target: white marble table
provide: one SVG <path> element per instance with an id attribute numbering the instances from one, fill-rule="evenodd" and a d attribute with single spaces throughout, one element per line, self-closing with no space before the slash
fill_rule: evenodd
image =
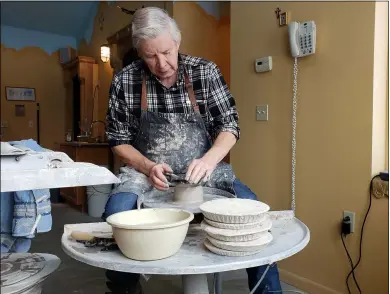
<path id="1" fill-rule="evenodd" d="M 64 233 L 61 240 L 63 250 L 70 256 L 79 261 L 93 266 L 117 271 L 143 274 L 158 275 L 179 275 L 183 276 L 183 286 L 185 294 L 201 293 L 208 294 L 207 279 L 205 274 L 235 270 L 264 265 L 269 265 L 289 257 L 304 249 L 310 239 L 310 232 L 306 225 L 296 218 L 289 220 L 282 219 L 273 221 L 273 225 L 271 232 L 274 238 L 272 242 L 262 251 L 255 255 L 240 257 L 229 257 L 217 255 L 209 251 L 203 244 L 205 237 L 205 233 L 201 230 L 199 225 L 191 225 L 186 238 L 180 250 L 174 256 L 161 260 L 151 261 L 145 262 L 128 259 L 119 251 L 100 251 L 100 248 L 86 248 L 83 244 L 76 242 L 69 237 L 73 230 L 88 232 L 111 232 L 111 227 L 106 223 L 90 223 L 66 225 L 64 229 Z"/>

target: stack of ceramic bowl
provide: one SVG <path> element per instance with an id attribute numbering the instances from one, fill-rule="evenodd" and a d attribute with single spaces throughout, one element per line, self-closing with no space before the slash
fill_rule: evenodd
<path id="1" fill-rule="evenodd" d="M 272 226 L 272 222 L 267 213 L 270 208 L 267 204 L 255 200 L 232 198 L 226 198 L 209 201 L 202 204 L 200 209 L 205 217 L 201 225 L 203 230 L 208 234 L 204 244 L 210 251 L 216 254 L 228 256 L 243 256 L 256 254 L 266 247 L 273 239 L 270 230 Z"/>

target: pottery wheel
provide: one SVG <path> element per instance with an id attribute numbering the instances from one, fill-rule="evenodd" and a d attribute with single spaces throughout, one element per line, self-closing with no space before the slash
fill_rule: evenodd
<path id="1" fill-rule="evenodd" d="M 181 203 L 173 201 L 174 193 L 174 188 L 170 188 L 167 192 L 163 192 L 155 189 L 145 195 L 143 202 L 143 206 L 146 208 L 176 208 L 183 209 L 189 211 L 193 213 L 201 213 L 199 206 L 203 203 L 211 200 L 225 198 L 236 198 L 233 194 L 219 189 L 207 187 L 203 187 L 203 202 Z"/>
<path id="2" fill-rule="evenodd" d="M 57 269 L 60 263 L 60 259 L 54 255 L 34 253 L 1 253 L 1 293 L 23 293 L 19 292 L 39 284 L 50 274 Z"/>

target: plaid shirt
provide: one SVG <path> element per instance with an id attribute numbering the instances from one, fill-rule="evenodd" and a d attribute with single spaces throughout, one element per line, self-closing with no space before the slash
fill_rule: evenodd
<path id="1" fill-rule="evenodd" d="M 169 89 L 163 86 L 159 81 L 149 70 L 142 60 L 135 61 L 114 76 L 111 84 L 107 117 L 107 137 L 111 147 L 123 144 L 132 144 L 139 130 L 139 121 L 141 113 L 141 101 L 142 79 L 144 72 L 147 77 L 147 88 L 148 110 L 163 113 L 190 113 L 192 109 L 185 85 L 184 76 L 184 71 L 186 71 L 192 84 L 201 115 L 211 137 L 214 141 L 221 131 L 231 132 L 239 140 L 240 132 L 238 124 L 238 115 L 235 102 L 218 67 L 213 63 L 203 59 L 182 54 L 179 54 L 178 81 Z"/>

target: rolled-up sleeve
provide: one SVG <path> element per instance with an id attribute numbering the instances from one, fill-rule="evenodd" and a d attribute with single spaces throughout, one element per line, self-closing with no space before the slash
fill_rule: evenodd
<path id="1" fill-rule="evenodd" d="M 112 147 L 120 145 L 127 144 L 131 145 L 135 137 L 138 127 L 139 123 L 137 119 L 130 111 L 130 107 L 126 101 L 124 93 L 123 88 L 122 80 L 120 76 L 114 76 L 110 88 L 109 93 L 109 97 L 108 108 L 106 118 L 107 124 L 106 135 L 110 146 Z"/>
<path id="2" fill-rule="evenodd" d="M 215 64 L 211 63 L 209 74 L 209 92 L 207 102 L 209 111 L 212 118 L 213 131 L 213 135 L 214 139 L 222 132 L 230 132 L 239 140 L 240 136 L 239 117 L 235 101 L 224 79 L 222 74 L 219 69 Z"/>

